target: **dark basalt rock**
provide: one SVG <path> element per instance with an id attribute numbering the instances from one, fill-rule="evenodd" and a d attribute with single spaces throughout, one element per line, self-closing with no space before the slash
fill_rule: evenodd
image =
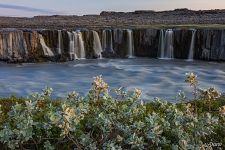
<path id="1" fill-rule="evenodd" d="M 113 44 L 113 51 L 110 52 L 109 50 L 109 55 L 110 53 L 111 57 L 123 58 L 127 57 L 127 52 L 128 54 L 127 50 L 128 48 L 127 44 L 128 43 L 127 39 L 128 41 L 126 30 L 122 29 L 114 29 L 112 30 Z"/>
<path id="2" fill-rule="evenodd" d="M 70 41 L 67 30 L 60 30 L 61 34 L 60 42 L 61 55 L 59 52 L 59 30 L 40 30 L 26 29 L 22 30 L 16 29 L 0 29 L 0 60 L 11 63 L 32 62 L 45 62 L 49 61 L 58 62 L 70 61 Z M 129 43 L 128 38 L 128 29 L 118 28 L 108 28 L 106 29 L 80 29 L 83 38 L 86 56 L 87 59 L 94 59 L 99 57 L 94 50 L 94 36 L 93 31 L 97 31 L 101 43 L 105 42 L 106 45 L 103 48 L 102 56 L 106 58 L 128 58 L 128 52 Z M 225 33 L 223 29 L 196 29 L 194 51 L 194 59 L 199 60 L 206 60 L 225 61 Z M 134 53 L 135 57 L 144 57 L 155 58 L 159 57 L 160 47 L 160 34 L 161 30 L 157 29 L 132 29 Z M 192 36 L 192 29 L 173 29 L 173 36 L 174 58 L 179 59 L 188 59 Z M 46 45 L 52 52 L 54 56 L 49 56 L 44 53 L 43 46 L 40 41 L 40 36 L 41 34 Z"/>
<path id="3" fill-rule="evenodd" d="M 90 59 L 95 58 L 97 58 L 94 53 L 93 46 L 93 32 L 88 30 L 86 30 L 82 32 L 84 43 L 85 48 L 86 58 Z"/>
<path id="4" fill-rule="evenodd" d="M 158 56 L 159 42 L 159 38 L 160 30 L 150 29 L 139 29 L 141 30 L 136 29 L 135 31 L 134 29 L 134 42 L 135 56 L 142 57 L 146 57 L 157 58 Z"/>
<path id="5" fill-rule="evenodd" d="M 42 62 L 49 61 L 49 58 L 45 56 L 44 55 L 41 44 L 40 45 L 39 34 L 37 31 L 28 32 L 24 31 L 26 32 L 23 32 L 25 41 L 26 41 L 28 52 L 28 60 L 26 61 L 31 62 Z M 25 59 L 24 61 L 26 62 Z"/>
<path id="6" fill-rule="evenodd" d="M 198 30 L 197 34 L 196 49 L 195 57 L 196 59 L 211 60 L 215 60 L 219 61 L 221 60 L 225 60 L 225 56 L 224 49 L 225 45 L 224 44 L 224 30 L 212 30 L 206 29 L 204 30 Z"/>
<path id="7" fill-rule="evenodd" d="M 190 30 L 174 30 L 174 57 L 180 59 L 188 59 L 189 51 L 191 43 L 192 35 L 192 31 Z"/>

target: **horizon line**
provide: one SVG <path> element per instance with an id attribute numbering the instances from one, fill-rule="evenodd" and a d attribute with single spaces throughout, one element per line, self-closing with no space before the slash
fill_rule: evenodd
<path id="1" fill-rule="evenodd" d="M 30 7 L 14 5 L 0 4 L 0 9 L 12 9 L 22 11 L 34 12 L 47 13 L 47 14 L 34 15 L 28 16 L 30 17 L 23 15 L 17 15 L 19 16 L 13 15 L 8 16 L 4 15 L 1 15 L 0 13 L 0 17 L 6 17 L 31 18 L 37 17 L 58 16 L 82 16 L 95 15 L 99 15 L 103 12 L 120 13 L 129 13 L 141 11 L 145 12 L 159 12 L 176 11 L 180 10 L 197 11 L 212 11 L 217 10 L 217 11 L 221 10 L 225 10 L 225 9 L 216 9 L 218 8 L 210 9 L 198 9 L 182 8 L 168 9 L 162 10 L 144 9 L 140 9 L 128 11 L 123 11 L 107 10 L 103 10 L 99 12 L 93 13 L 88 13 L 79 15 L 78 13 L 76 14 L 72 14 L 64 12 L 59 12 L 51 10 L 45 9 L 41 9 Z"/>

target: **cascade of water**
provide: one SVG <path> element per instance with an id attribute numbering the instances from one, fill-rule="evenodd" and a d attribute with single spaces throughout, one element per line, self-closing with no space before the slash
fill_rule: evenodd
<path id="1" fill-rule="evenodd" d="M 165 58 L 173 59 L 174 58 L 174 54 L 173 39 L 173 31 L 174 30 L 170 29 L 166 31 L 165 40 L 166 38 L 166 53 Z"/>
<path id="2" fill-rule="evenodd" d="M 114 51 L 113 48 L 113 39 L 112 30 L 103 30 L 102 37 L 102 44 L 103 50 L 108 51 Z"/>
<path id="3" fill-rule="evenodd" d="M 62 54 L 62 51 L 61 47 L 62 41 L 61 42 L 62 37 L 62 33 L 61 30 L 58 30 L 58 54 Z"/>
<path id="4" fill-rule="evenodd" d="M 220 46 L 221 46 L 220 49 L 218 57 L 219 55 L 219 59 L 222 59 L 225 55 L 225 51 L 224 38 L 225 38 L 224 34 L 224 30 L 223 29 L 221 33 Z"/>
<path id="5" fill-rule="evenodd" d="M 165 39 L 164 31 L 162 28 L 160 31 L 160 52 L 158 56 L 160 57 L 158 58 L 163 58 L 164 56 L 164 52 L 165 42 L 164 37 Z"/>
<path id="6" fill-rule="evenodd" d="M 3 58 L 11 58 L 9 57 L 16 58 L 21 58 L 22 60 L 22 57 L 27 56 L 28 53 L 26 41 L 24 38 L 23 32 L 21 31 L 14 31 L 10 32 L 5 32 L 5 33 L 0 35 L 0 57 Z"/>
<path id="7" fill-rule="evenodd" d="M 12 33 L 9 33 L 7 41 L 7 45 L 9 56 L 12 56 L 13 54 L 13 37 Z"/>
<path id="8" fill-rule="evenodd" d="M 103 50 L 102 49 L 101 43 L 98 33 L 95 31 L 93 31 L 93 35 L 94 39 L 93 44 L 93 48 L 95 52 L 95 56 L 96 55 L 100 58 L 102 58 L 102 54 L 101 54 Z"/>
<path id="9" fill-rule="evenodd" d="M 76 59 L 85 59 L 85 55 L 86 57 L 85 52 L 84 43 L 82 35 L 83 34 L 79 31 L 75 31 L 77 32 L 67 32 L 70 40 L 69 46 L 70 50 L 70 56 L 71 60 Z"/>
<path id="10" fill-rule="evenodd" d="M 113 35 L 114 43 L 118 43 L 118 33 L 119 29 L 113 29 Z"/>
<path id="11" fill-rule="evenodd" d="M 128 41 L 127 45 L 128 43 L 127 48 L 128 46 L 128 57 L 130 58 L 134 57 L 134 51 L 133 38 L 133 34 L 132 30 L 127 30 Z"/>
<path id="12" fill-rule="evenodd" d="M 108 50 L 113 51 L 114 51 L 113 48 L 113 39 L 112 30 L 109 31 L 110 37 L 110 42 L 109 46 L 110 44 L 110 49 Z"/>
<path id="13" fill-rule="evenodd" d="M 196 36 L 196 30 L 194 30 L 196 29 L 192 30 L 192 36 L 190 48 L 189 50 L 188 61 L 193 61 L 194 55 L 195 41 L 195 36 L 196 38 L 195 34 Z"/>
<path id="14" fill-rule="evenodd" d="M 106 50 L 107 46 L 107 37 L 106 30 L 103 30 L 102 33 L 102 46 L 103 50 Z"/>
<path id="15" fill-rule="evenodd" d="M 161 30 L 160 37 L 161 43 L 160 52 L 161 50 L 160 58 L 163 59 L 172 59 L 174 58 L 174 54 L 173 39 L 173 31 L 172 29 L 168 29 L 167 31 L 166 29 L 165 36 L 163 30 Z"/>
<path id="16" fill-rule="evenodd" d="M 0 33 L 0 58 L 3 58 L 4 54 L 3 41 L 2 35 Z"/>
<path id="17" fill-rule="evenodd" d="M 77 56 L 75 52 L 75 42 L 73 34 L 71 32 L 67 32 L 69 39 L 69 48 L 70 60 L 78 59 L 77 58 Z"/>
<path id="18" fill-rule="evenodd" d="M 75 32 L 77 33 L 78 41 L 78 45 L 79 49 L 78 50 L 79 54 L 79 58 L 81 59 L 85 59 L 86 57 L 84 45 L 83 37 L 81 32 L 79 31 Z"/>
<path id="19" fill-rule="evenodd" d="M 118 44 L 121 44 L 122 43 L 123 35 L 123 30 L 121 29 L 114 29 L 113 32 L 114 38 L 114 42 Z"/>
<path id="20" fill-rule="evenodd" d="M 73 41 L 73 45 L 72 45 L 74 48 L 73 47 L 74 51 L 74 55 L 77 57 L 74 59 L 79 59 L 80 58 L 79 51 L 79 38 L 77 32 L 75 32 L 73 31 L 71 35 L 72 35 Z"/>
<path id="21" fill-rule="evenodd" d="M 54 56 L 54 54 L 48 46 L 47 46 L 43 37 L 40 33 L 39 35 L 40 43 L 41 45 L 45 56 L 50 56 L 50 57 Z"/>
<path id="22" fill-rule="evenodd" d="M 14 55 L 18 57 L 21 53 L 24 57 L 24 53 L 26 55 L 28 54 L 27 45 L 23 35 L 23 32 L 21 31 L 16 31 L 18 32 L 14 32 L 10 33 L 12 34 L 12 46 Z M 15 52 L 15 49 L 19 49 L 17 50 Z"/>
<path id="23" fill-rule="evenodd" d="M 22 31 L 20 31 L 20 37 L 22 41 L 22 48 L 23 48 L 26 55 L 28 55 L 28 47 L 25 39 Z"/>

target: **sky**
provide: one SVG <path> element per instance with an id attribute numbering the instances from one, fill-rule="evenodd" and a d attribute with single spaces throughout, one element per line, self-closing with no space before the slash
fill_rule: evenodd
<path id="1" fill-rule="evenodd" d="M 178 8 L 188 8 L 193 10 L 214 9 L 225 9 L 225 0 L 0 0 L 0 16 L 21 16 L 30 17 L 40 15 L 77 15 L 94 14 L 98 14 L 102 11 L 122 11 L 124 12 L 138 10 L 172 10 Z"/>

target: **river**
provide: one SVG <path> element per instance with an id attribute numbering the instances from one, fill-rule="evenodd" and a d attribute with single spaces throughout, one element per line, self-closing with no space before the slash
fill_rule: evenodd
<path id="1" fill-rule="evenodd" d="M 7 97 L 11 95 L 22 96 L 27 96 L 34 92 L 40 92 L 46 86 L 52 87 L 54 89 L 53 98 L 65 97 L 68 92 L 74 90 L 80 93 L 81 95 L 85 95 L 91 87 L 91 83 L 94 77 L 98 75 L 102 75 L 105 81 L 109 84 L 111 89 L 114 88 L 124 87 L 128 91 L 137 88 L 141 89 L 143 92 L 142 98 L 146 100 L 151 100 L 155 97 L 159 97 L 171 101 L 175 101 L 176 94 L 180 90 L 184 91 L 187 96 L 191 98 L 191 89 L 188 84 L 184 82 L 185 78 L 185 73 L 189 72 L 193 72 L 198 75 L 199 83 L 199 87 L 204 88 L 214 87 L 223 92 L 225 91 L 225 63 L 198 61 L 188 62 L 184 60 L 165 60 L 141 58 L 136 58 L 132 59 L 109 59 L 87 60 L 77 60 L 72 62 L 60 63 L 23 64 L 10 64 L 0 63 L 0 97 Z"/>

